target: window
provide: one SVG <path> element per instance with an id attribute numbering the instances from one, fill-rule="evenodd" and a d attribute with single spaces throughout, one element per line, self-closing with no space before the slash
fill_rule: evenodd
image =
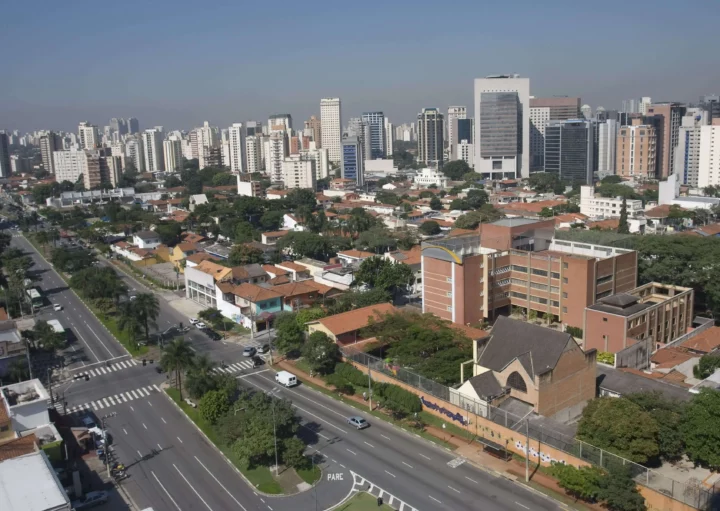
<path id="1" fill-rule="evenodd" d="M 452 308 L 453 310 L 452 306 L 447 306 L 447 311 L 448 311 L 452 312 Z"/>
<path id="2" fill-rule="evenodd" d="M 516 271 L 520 272 L 527 273 L 528 270 L 527 267 L 515 265 L 512 265 L 511 267 L 512 271 Z"/>
<path id="3" fill-rule="evenodd" d="M 608 320 L 608 318 L 603 318 L 603 322 L 607 322 Z"/>
<path id="4" fill-rule="evenodd" d="M 516 298 L 525 299 L 527 298 L 526 294 L 513 291 L 511 291 L 510 294 L 510 296 Z"/>
<path id="5" fill-rule="evenodd" d="M 563 313 L 567 313 L 568 312 L 567 307 L 563 307 L 563 309 L 562 307 Z"/>
<path id="6" fill-rule="evenodd" d="M 611 281 L 613 277 L 613 275 L 611 274 L 609 275 L 597 278 L 596 283 L 597 281 L 597 285 L 600 285 Z"/>
<path id="7" fill-rule="evenodd" d="M 446 295 L 448 297 L 452 297 L 452 292 L 447 292 Z"/>
<path id="8" fill-rule="evenodd" d="M 558 279 L 560 278 L 560 274 L 557 272 L 553 272 L 552 271 L 551 276 L 554 279 Z"/>
<path id="9" fill-rule="evenodd" d="M 563 267 L 564 269 L 568 269 L 569 266 L 567 262 L 563 262 Z"/>
<path id="10" fill-rule="evenodd" d="M 508 386 L 517 391 L 525 393 L 527 392 L 527 387 L 525 382 L 521 375 L 516 371 L 509 375 L 507 382 Z"/>
<path id="11" fill-rule="evenodd" d="M 563 292 L 563 298 L 568 298 L 568 294 L 567 292 Z"/>
<path id="12" fill-rule="evenodd" d="M 547 271 L 533 268 L 532 270 L 532 274 L 534 275 L 543 276 L 548 276 L 548 272 Z"/>
<path id="13" fill-rule="evenodd" d="M 493 161 L 492 164 L 492 170 L 502 170 L 502 161 Z"/>
<path id="14" fill-rule="evenodd" d="M 563 282 L 564 284 L 568 284 L 568 279 L 567 277 L 563 277 Z"/>

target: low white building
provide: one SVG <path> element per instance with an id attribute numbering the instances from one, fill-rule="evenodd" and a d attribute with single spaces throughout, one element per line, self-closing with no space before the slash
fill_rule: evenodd
<path id="1" fill-rule="evenodd" d="M 580 199 L 580 213 L 590 218 L 597 219 L 619 218 L 622 205 L 623 199 L 619 197 L 607 198 L 609 197 L 595 197 L 595 190 L 593 186 L 581 186 Z M 629 218 L 634 218 L 643 214 L 643 209 L 642 200 L 633 200 L 631 199 L 626 201 L 627 212 Z"/>
<path id="2" fill-rule="evenodd" d="M 4 402 L 6 416 L 10 418 L 13 430 L 17 433 L 48 425 L 50 421 L 48 411 L 49 394 L 41 383 L 39 379 L 32 379 L 0 388 Z"/>
<path id="3" fill-rule="evenodd" d="M 160 235 L 153 231 L 139 231 L 133 234 L 133 244 L 137 247 L 143 249 L 151 249 L 155 248 L 161 244 Z"/>
<path id="4" fill-rule="evenodd" d="M 436 169 L 428 168 L 423 168 L 421 172 L 414 177 L 414 182 L 417 187 L 424 187 L 426 188 L 430 186 L 435 185 L 440 188 L 445 188 L 450 180 L 442 172 Z"/>
<path id="5" fill-rule="evenodd" d="M 720 205 L 720 198 L 700 196 L 684 197 L 679 196 L 680 184 L 677 174 L 671 174 L 667 180 L 659 183 L 658 205 L 676 205 L 686 209 L 711 209 L 716 206 Z"/>
<path id="6" fill-rule="evenodd" d="M 70 500 L 48 458 L 44 451 L 38 451 L 4 460 L 0 464 L 0 481 L 2 481 L 2 488 L 0 492 L 0 501 L 3 511 L 69 511 L 73 508 Z"/>

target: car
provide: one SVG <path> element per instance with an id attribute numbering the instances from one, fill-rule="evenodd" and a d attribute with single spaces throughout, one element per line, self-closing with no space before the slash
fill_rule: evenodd
<path id="1" fill-rule="evenodd" d="M 137 299 L 137 296 L 135 295 L 131 295 L 129 298 L 130 301 L 133 301 Z"/>
<path id="2" fill-rule="evenodd" d="M 164 372 L 163 368 L 159 365 L 157 365 L 156 367 L 155 365 L 155 370 L 158 374 L 162 374 Z"/>
<path id="3" fill-rule="evenodd" d="M 245 347 L 242 354 L 245 357 L 252 357 L 257 354 L 257 349 L 254 347 L 249 346 L 251 347 Z"/>
<path id="4" fill-rule="evenodd" d="M 200 322 L 199 321 L 199 320 L 195 318 L 190 318 L 189 321 L 191 325 L 195 325 Z"/>
<path id="5" fill-rule="evenodd" d="M 53 304 L 53 307 L 54 311 L 61 311 L 63 310 L 63 306 L 59 304 Z"/>
<path id="6" fill-rule="evenodd" d="M 203 329 L 207 328 L 207 326 L 204 322 L 200 321 L 195 324 L 195 326 L 199 329 Z"/>
<path id="7" fill-rule="evenodd" d="M 220 334 L 209 328 L 204 328 L 203 331 L 209 338 L 215 341 L 222 339 L 222 337 Z"/>
<path id="8" fill-rule="evenodd" d="M 91 491 L 86 494 L 84 498 L 76 501 L 72 502 L 72 508 L 75 510 L 79 510 L 88 509 L 99 505 L 108 502 L 108 492 L 104 491 Z"/>
<path id="9" fill-rule="evenodd" d="M 270 350 L 270 345 L 266 343 L 259 347 L 257 351 L 259 352 L 257 353 L 263 354 L 268 353 Z"/>
<path id="10" fill-rule="evenodd" d="M 258 367 L 264 364 L 264 360 L 261 357 L 257 356 L 253 356 L 252 359 L 253 367 Z"/>
<path id="11" fill-rule="evenodd" d="M 89 429 L 95 428 L 98 426 L 97 425 L 93 418 L 89 416 L 84 416 L 82 419 L 83 426 Z"/>
<path id="12" fill-rule="evenodd" d="M 370 426 L 369 422 L 368 422 L 363 418 L 359 416 L 352 416 L 347 419 L 347 423 L 352 426 L 359 430 L 364 429 Z"/>

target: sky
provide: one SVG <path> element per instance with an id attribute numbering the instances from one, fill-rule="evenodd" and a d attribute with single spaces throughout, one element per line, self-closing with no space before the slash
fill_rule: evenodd
<path id="1" fill-rule="evenodd" d="M 592 107 L 619 108 L 622 100 L 648 95 L 657 101 L 697 101 L 702 94 L 720 93 L 720 68 L 718 64 L 720 0 L 650 0 L 593 2 L 557 0 L 457 1 L 400 0 L 326 1 L 248 1 L 126 0 L 119 2 L 37 0 L 33 3 L 4 1 L 0 18 L 0 129 L 48 129 L 76 131 L 79 120 L 87 120 L 102 127 L 113 117 L 138 117 L 141 128 L 163 125 L 166 130 L 191 129 L 206 120 L 221 127 L 251 119 L 266 122 L 270 113 L 291 113 L 296 127 L 319 110 L 320 97 L 341 97 L 343 123 L 364 111 L 383 110 L 394 124 L 413 121 L 423 107 L 473 106 L 473 79 L 492 74 L 517 73 L 530 79 L 531 94 L 537 97 L 558 95 L 579 96 Z"/>

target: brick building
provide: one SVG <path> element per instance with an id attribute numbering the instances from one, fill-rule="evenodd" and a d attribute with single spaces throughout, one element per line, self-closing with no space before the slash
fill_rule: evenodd
<path id="1" fill-rule="evenodd" d="M 637 283 L 637 252 L 629 250 L 553 239 L 554 220 L 543 221 L 515 218 L 482 225 L 480 233 L 436 240 L 422 244 L 423 312 L 429 312 L 456 323 L 470 324 L 508 314 L 513 306 L 555 317 L 565 325 L 582 328 L 585 308 L 605 296 L 634 289 Z"/>

